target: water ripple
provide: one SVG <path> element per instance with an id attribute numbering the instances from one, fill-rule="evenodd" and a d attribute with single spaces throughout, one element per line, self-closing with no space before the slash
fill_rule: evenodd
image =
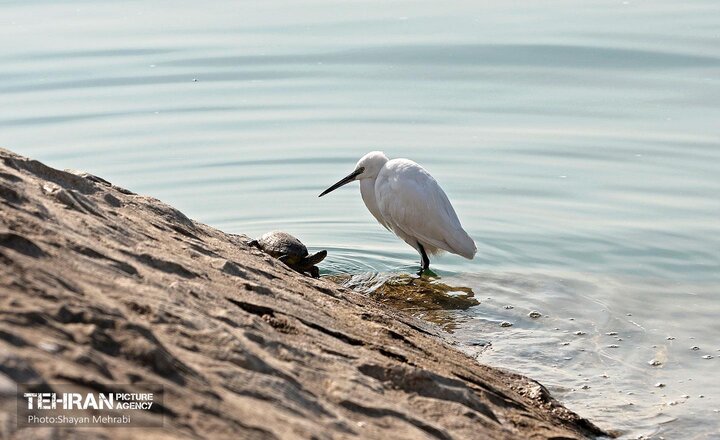
<path id="1" fill-rule="evenodd" d="M 528 66 L 545 67 L 552 66 L 556 69 L 567 68 L 637 69 L 644 70 L 699 67 L 720 67 L 720 57 L 648 50 L 574 45 L 508 44 L 419 45 L 415 44 L 360 48 L 329 53 L 247 56 L 243 55 L 179 59 L 162 63 L 173 66 L 250 66 L 273 65 L 362 64 L 419 65 L 448 66 L 458 65 L 493 66 Z"/>

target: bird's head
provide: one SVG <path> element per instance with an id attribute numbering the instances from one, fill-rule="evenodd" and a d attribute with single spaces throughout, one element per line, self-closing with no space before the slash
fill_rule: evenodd
<path id="1" fill-rule="evenodd" d="M 320 197 L 336 189 L 353 181 L 367 179 L 376 178 L 382 168 L 388 160 L 384 153 L 379 151 L 374 151 L 369 153 L 368 153 L 359 160 L 354 171 L 324 191 L 318 196 Z"/>

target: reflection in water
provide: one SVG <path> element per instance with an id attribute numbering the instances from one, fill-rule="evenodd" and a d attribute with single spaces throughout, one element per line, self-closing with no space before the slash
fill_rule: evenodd
<path id="1" fill-rule="evenodd" d="M 440 278 L 427 276 L 419 277 L 410 274 L 372 273 L 361 273 L 350 275 L 333 275 L 324 277 L 345 287 L 369 294 L 373 299 L 399 310 L 404 311 L 439 325 L 446 331 L 451 332 L 456 328 L 455 317 L 450 311 L 455 310 L 466 310 L 480 303 L 475 298 L 472 289 L 468 287 L 457 287 L 440 282 Z"/>

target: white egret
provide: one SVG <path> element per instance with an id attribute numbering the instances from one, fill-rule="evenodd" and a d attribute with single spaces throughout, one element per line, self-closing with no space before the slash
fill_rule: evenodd
<path id="1" fill-rule="evenodd" d="M 321 193 L 319 197 L 353 181 L 359 180 L 361 196 L 367 208 L 380 224 L 395 234 L 419 252 L 421 257 L 420 275 L 430 268 L 428 254 L 437 254 L 446 251 L 471 259 L 476 255 L 476 246 L 473 240 L 462 227 L 453 207 L 445 193 L 437 182 L 423 167 L 408 159 L 388 159 L 383 152 L 375 151 L 367 154 L 359 160 L 354 171 Z"/>

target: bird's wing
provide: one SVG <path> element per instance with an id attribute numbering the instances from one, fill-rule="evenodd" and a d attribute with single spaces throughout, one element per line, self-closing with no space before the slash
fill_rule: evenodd
<path id="1" fill-rule="evenodd" d="M 379 209 L 389 225 L 396 233 L 399 231 L 429 245 L 472 259 L 476 251 L 475 243 L 464 230 L 451 204 L 443 190 L 431 175 L 419 165 L 409 160 L 397 159 L 388 162 L 379 175 L 375 187 L 375 193 Z"/>

